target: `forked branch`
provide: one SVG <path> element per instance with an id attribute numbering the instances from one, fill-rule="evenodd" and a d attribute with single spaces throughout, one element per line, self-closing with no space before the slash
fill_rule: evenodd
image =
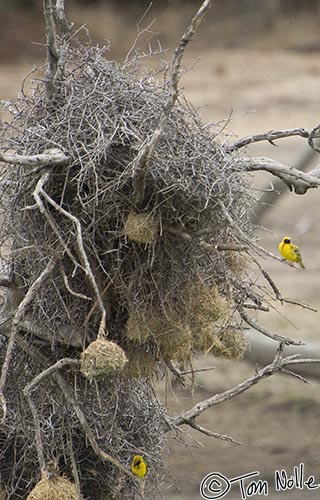
<path id="1" fill-rule="evenodd" d="M 284 358 L 282 356 L 284 348 L 284 343 L 281 342 L 272 363 L 264 367 L 252 376 L 236 386 L 222 393 L 213 396 L 198 403 L 188 410 L 172 418 L 172 423 L 177 426 L 185 424 L 190 425 L 194 427 L 194 419 L 210 407 L 217 405 L 233 398 L 241 394 L 262 380 L 278 372 L 282 372 L 293 376 L 297 376 L 287 369 L 288 367 L 300 364 L 320 363 L 320 359 L 306 359 L 300 358 L 300 355 L 291 355 Z"/>

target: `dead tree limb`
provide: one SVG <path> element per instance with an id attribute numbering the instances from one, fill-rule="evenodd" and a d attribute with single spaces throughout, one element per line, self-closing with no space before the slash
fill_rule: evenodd
<path id="1" fill-rule="evenodd" d="M 250 345 L 250 349 L 247 350 L 244 355 L 244 360 L 256 366 L 259 365 L 264 366 L 272 362 L 274 358 L 277 346 L 273 340 L 264 336 L 259 335 L 255 330 L 251 329 L 246 331 L 245 335 Z M 309 342 L 304 345 L 298 346 L 290 345 L 286 347 L 286 353 L 290 355 L 298 355 L 302 358 L 311 359 L 315 359 L 320 358 L 320 342 Z M 305 364 L 296 364 L 291 370 L 304 377 L 313 378 L 319 380 L 320 378 L 320 370 L 318 364 L 309 363 Z"/>
<path id="2" fill-rule="evenodd" d="M 42 441 L 41 436 L 41 431 L 40 422 L 37 410 L 32 398 L 31 395 L 32 392 L 41 381 L 45 378 L 49 376 L 56 371 L 66 366 L 78 366 L 80 361 L 73 359 L 69 358 L 61 359 L 53 365 L 43 371 L 36 376 L 23 390 L 24 394 L 28 401 L 33 416 L 35 435 L 35 437 L 38 459 L 41 471 L 44 472 L 46 469 L 46 465 L 45 461 Z"/>
<path id="3" fill-rule="evenodd" d="M 280 335 L 272 332 L 252 318 L 244 311 L 244 309 L 239 307 L 239 311 L 240 315 L 245 322 L 250 326 L 257 331 L 270 338 L 278 342 L 282 342 L 286 345 L 293 345 L 300 346 L 304 344 L 304 342 L 298 340 L 294 340 Z"/>
<path id="4" fill-rule="evenodd" d="M 316 188 L 320 186 L 320 178 L 318 169 L 307 173 L 301 171 L 283 164 L 267 157 L 244 157 L 236 160 L 247 172 L 262 171 L 266 171 L 279 178 L 287 185 L 290 191 L 294 190 L 296 194 L 305 194 L 309 188 Z"/>
<path id="5" fill-rule="evenodd" d="M 30 167 L 39 167 L 60 165 L 68 163 L 69 159 L 63 152 L 58 149 L 51 149 L 41 154 L 24 156 L 26 155 L 0 153 L 0 162 L 4 162 L 10 164 L 23 166 Z"/>
<path id="6" fill-rule="evenodd" d="M 84 269 L 81 264 L 77 261 L 66 242 L 64 240 L 56 224 L 45 207 L 40 195 L 41 195 L 44 189 L 44 186 L 48 181 L 50 177 L 50 171 L 45 171 L 41 176 L 38 181 L 33 193 L 33 196 L 36 202 L 36 205 L 41 213 L 46 219 L 53 231 L 57 237 L 63 249 L 69 257 L 73 263 L 76 269 L 79 268 Z M 32 207 L 25 207 L 25 209 L 34 209 L 33 205 Z"/>
<path id="7" fill-rule="evenodd" d="M 267 211 L 274 207 L 274 203 L 284 194 L 288 192 L 285 184 L 281 179 L 277 179 L 271 183 L 261 190 L 263 191 L 261 196 L 253 209 L 253 218 L 255 223 L 259 223 L 264 216 Z M 315 150 L 307 146 L 305 146 L 298 154 L 293 166 L 298 170 L 305 172 L 307 169 L 310 163 L 317 154 Z M 315 170 L 311 171 L 308 173 L 318 178 L 319 174 L 320 173 Z"/>
<path id="8" fill-rule="evenodd" d="M 64 0 L 56 0 L 55 8 L 55 12 L 54 13 L 59 25 L 60 31 L 62 35 L 67 36 L 72 28 L 72 23 L 69 23 L 69 22 L 66 17 L 65 13 L 64 4 Z"/>
<path id="9" fill-rule="evenodd" d="M 12 321 L 11 331 L 4 362 L 2 366 L 0 381 L 0 398 L 2 405 L 3 416 L 1 421 L 4 421 L 6 417 L 6 401 L 4 395 L 4 390 L 15 343 L 17 333 L 19 329 L 19 325 L 35 295 L 54 268 L 56 264 L 56 259 L 51 258 L 48 262 L 45 268 L 27 292 L 24 298 L 19 305 Z"/>
<path id="10" fill-rule="evenodd" d="M 101 314 L 101 318 L 98 335 L 102 336 L 107 333 L 106 324 L 107 313 L 102 299 L 101 294 L 94 275 L 92 271 L 86 251 L 84 245 L 82 235 L 82 227 L 79 219 L 56 203 L 44 190 L 43 187 L 40 187 L 40 193 L 46 201 L 65 217 L 72 221 L 76 228 L 76 235 L 78 248 L 83 267 L 93 290 L 96 296 L 96 298 Z"/>
<path id="11" fill-rule="evenodd" d="M 206 13 L 211 6 L 213 0 L 205 0 L 193 18 L 183 35 L 175 52 L 171 67 L 169 86 L 169 96 L 163 107 L 163 110 L 160 116 L 158 124 L 152 135 L 141 148 L 139 153 L 134 162 L 133 167 L 133 185 L 134 191 L 133 195 L 135 204 L 139 207 L 143 201 L 145 192 L 146 176 L 151 160 L 156 149 L 165 132 L 166 127 L 172 110 L 178 97 L 178 84 L 181 73 L 181 62 L 187 45 L 190 41 L 195 32 L 201 23 Z"/>
<path id="12" fill-rule="evenodd" d="M 291 355 L 284 358 L 282 356 L 284 344 L 280 342 L 272 363 L 264 367 L 252 376 L 236 386 L 222 393 L 213 396 L 198 403 L 188 410 L 183 412 L 172 418 L 172 423 L 177 426 L 185 424 L 192 426 L 194 419 L 210 407 L 217 405 L 233 398 L 241 394 L 264 379 L 278 372 L 294 375 L 287 370 L 287 366 L 295 366 L 307 364 L 320 364 L 320 359 L 309 359 L 300 358 L 299 355 Z"/>
<path id="13" fill-rule="evenodd" d="M 45 23 L 46 40 L 47 48 L 47 58 L 48 66 L 46 74 L 46 83 L 48 94 L 52 94 L 53 90 L 53 83 L 58 69 L 59 53 L 55 23 L 54 18 L 54 8 L 51 0 L 43 0 L 43 7 Z"/>
<path id="14" fill-rule="evenodd" d="M 235 440 L 229 436 L 220 434 L 212 431 L 201 426 L 194 421 L 196 420 L 190 420 L 188 423 L 189 426 L 202 433 L 210 437 L 213 437 L 222 440 L 226 441 L 231 442 L 234 444 L 241 445 L 241 443 Z"/>
<path id="15" fill-rule="evenodd" d="M 316 138 L 320 138 L 320 128 L 318 124 L 315 128 L 309 129 L 303 127 L 277 131 L 271 130 L 265 133 L 260 134 L 256 134 L 244 137 L 228 145 L 228 144 L 224 146 L 225 151 L 229 153 L 242 148 L 246 146 L 254 143 L 263 141 L 267 141 L 274 145 L 274 141 L 283 138 L 291 137 L 296 136 L 300 136 L 304 138 L 307 138 L 310 145 L 314 150 L 319 152 L 312 141 Z"/>

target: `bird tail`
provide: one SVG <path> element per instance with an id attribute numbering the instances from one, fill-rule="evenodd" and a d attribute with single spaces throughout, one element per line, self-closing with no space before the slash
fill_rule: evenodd
<path id="1" fill-rule="evenodd" d="M 305 269 L 305 267 L 302 261 L 299 262 L 299 263 L 302 269 Z"/>

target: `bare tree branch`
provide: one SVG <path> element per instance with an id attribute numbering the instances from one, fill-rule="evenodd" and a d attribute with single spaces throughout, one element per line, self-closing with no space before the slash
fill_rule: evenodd
<path id="1" fill-rule="evenodd" d="M 303 128 L 303 127 L 284 130 L 277 131 L 271 130 L 265 133 L 252 135 L 244 137 L 228 145 L 224 145 L 224 148 L 227 153 L 230 153 L 234 151 L 242 148 L 250 144 L 262 141 L 267 141 L 274 145 L 273 141 L 284 138 L 295 136 L 300 136 L 308 139 L 308 142 L 313 149 L 318 150 L 314 145 L 309 142 L 315 139 L 320 137 L 320 129 L 319 125 L 311 129 Z"/>
<path id="2" fill-rule="evenodd" d="M 305 194 L 308 189 L 320 186 L 320 178 L 318 169 L 309 173 L 305 173 L 292 167 L 287 166 L 270 158 L 264 157 L 244 157 L 236 160 L 236 162 L 250 172 L 257 171 L 266 171 L 281 179 L 286 184 L 291 191 L 293 188 L 296 194 Z M 316 177 L 315 173 L 319 174 Z"/>
<path id="3" fill-rule="evenodd" d="M 69 159 L 63 152 L 58 149 L 51 149 L 41 154 L 25 156 L 25 155 L 12 154 L 0 153 L 0 162 L 4 162 L 15 165 L 19 165 L 28 167 L 32 167 L 51 166 L 64 164 L 68 163 Z"/>
<path id="4" fill-rule="evenodd" d="M 146 178 L 147 171 L 155 150 L 164 134 L 169 118 L 171 112 L 178 97 L 178 84 L 181 72 L 180 73 L 181 63 L 185 49 L 197 29 L 201 23 L 206 13 L 211 6 L 212 0 L 205 0 L 193 18 L 182 37 L 178 46 L 175 51 L 174 57 L 172 62 L 169 85 L 169 96 L 164 106 L 157 126 L 151 137 L 140 150 L 138 155 L 134 162 L 133 169 L 133 175 L 134 201 L 137 206 L 140 206 L 144 198 Z"/>
<path id="5" fill-rule="evenodd" d="M 320 153 L 320 147 L 316 146 L 313 140 L 320 137 L 320 124 L 319 124 L 313 128 L 310 133 L 308 139 L 308 143 L 312 149 L 313 149 L 317 152 Z"/>
<path id="6" fill-rule="evenodd" d="M 50 171 L 45 171 L 42 175 L 38 181 L 33 193 L 33 196 L 36 202 L 36 204 L 41 213 L 46 219 L 52 229 L 57 237 L 63 249 L 69 257 L 74 264 L 75 268 L 79 268 L 84 269 L 80 263 L 76 259 L 73 255 L 68 246 L 65 242 L 56 224 L 46 209 L 41 198 L 40 194 L 42 194 L 44 185 L 46 184 L 50 177 Z M 35 207 L 25 207 L 25 209 L 32 209 Z"/>
<path id="7" fill-rule="evenodd" d="M 12 356 L 16 338 L 19 328 L 19 324 L 25 314 L 27 309 L 34 298 L 35 295 L 53 270 L 56 263 L 56 259 L 51 258 L 45 268 L 29 289 L 19 305 L 12 321 L 11 331 L 4 362 L 2 366 L 0 381 L 0 399 L 2 404 L 3 416 L 2 421 L 4 421 L 6 417 L 6 403 L 4 395 L 4 389 Z"/>
<path id="8" fill-rule="evenodd" d="M 290 266 L 289 262 L 283 259 L 277 255 L 267 250 L 259 245 L 242 230 L 239 226 L 236 221 L 233 220 L 228 211 L 221 200 L 218 200 L 219 205 L 220 205 L 223 212 L 231 227 L 235 229 L 235 231 L 239 234 L 239 238 L 244 241 L 247 245 L 256 251 L 258 255 L 263 255 L 267 256 L 284 263 L 285 264 Z"/>
<path id="9" fill-rule="evenodd" d="M 42 441 L 41 436 L 41 431 L 40 422 L 36 406 L 32 400 L 31 393 L 42 380 L 56 371 L 66 366 L 78 366 L 80 361 L 73 359 L 69 358 L 59 359 L 55 364 L 44 370 L 35 377 L 30 383 L 26 385 L 23 391 L 25 396 L 27 399 L 33 416 L 35 435 L 36 446 L 39 464 L 41 471 L 46 471 L 46 466 Z"/>
<path id="10" fill-rule="evenodd" d="M 280 343 L 278 350 L 272 363 L 264 367 L 258 371 L 251 377 L 234 387 L 222 393 L 213 396 L 196 404 L 190 409 L 172 418 L 172 423 L 177 426 L 183 425 L 184 424 L 191 425 L 195 418 L 209 408 L 235 397 L 244 392 L 262 380 L 272 375 L 277 372 L 284 372 L 288 374 L 287 366 L 295 365 L 299 364 L 320 363 L 320 359 L 296 359 L 296 355 L 286 357 L 282 359 L 283 343 Z"/>
<path id="11" fill-rule="evenodd" d="M 245 334 L 247 339 L 250 344 L 250 348 L 244 354 L 244 360 L 256 366 L 264 366 L 271 363 L 274 358 L 277 347 L 274 341 L 271 339 L 261 335 L 256 330 L 248 329 Z M 289 355 L 298 355 L 300 359 L 315 359 L 320 358 L 320 342 L 309 342 L 304 345 L 298 346 L 290 345 L 286 347 L 286 353 Z M 291 369 L 291 371 L 305 377 L 310 377 L 319 380 L 320 378 L 320 368 L 315 364 L 310 363 L 306 364 L 295 364 Z"/>
<path id="12" fill-rule="evenodd" d="M 274 182 L 270 183 L 262 190 L 262 194 L 252 211 L 253 218 L 256 223 L 259 222 L 267 211 L 273 208 L 275 201 L 285 193 L 287 193 L 287 188 L 285 184 L 281 179 L 277 178 Z M 300 171 L 306 171 L 311 161 L 316 155 L 316 151 L 305 145 L 298 154 L 294 162 L 293 167 Z M 307 173 L 315 177 L 320 177 L 320 170 L 315 169 Z"/>
<path id="13" fill-rule="evenodd" d="M 290 339 L 290 338 L 279 335 L 268 330 L 268 329 L 261 325 L 252 318 L 245 312 L 243 308 L 239 307 L 238 309 L 241 317 L 247 324 L 257 331 L 270 338 L 278 342 L 282 342 L 287 345 L 294 345 L 299 346 L 304 344 L 304 342 L 297 340 Z"/>
<path id="14" fill-rule="evenodd" d="M 57 37 L 54 19 L 54 10 L 52 0 L 43 0 L 43 7 L 45 22 L 45 26 L 47 49 L 47 56 L 48 66 L 46 76 L 46 84 L 49 95 L 53 93 L 53 82 L 57 71 L 59 58 L 59 51 L 57 41 Z"/>
<path id="15" fill-rule="evenodd" d="M 63 35 L 66 36 L 69 34 L 72 27 L 72 23 L 69 23 L 69 22 L 66 17 L 65 13 L 64 4 L 64 0 L 56 0 L 55 8 L 55 12 L 54 13 L 59 25 L 60 30 Z"/>

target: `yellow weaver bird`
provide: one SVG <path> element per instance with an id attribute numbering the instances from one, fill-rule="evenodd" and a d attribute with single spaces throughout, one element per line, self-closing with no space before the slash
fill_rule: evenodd
<path id="1" fill-rule="evenodd" d="M 147 472 L 147 465 L 142 456 L 140 455 L 135 455 L 132 460 L 131 469 L 133 474 L 140 478 L 144 478 L 146 476 Z"/>
<path id="2" fill-rule="evenodd" d="M 299 249 L 299 247 L 291 242 L 291 238 L 289 236 L 285 236 L 279 244 L 278 248 L 280 253 L 284 259 L 285 259 L 292 262 L 296 262 L 304 269 L 305 269 Z"/>

